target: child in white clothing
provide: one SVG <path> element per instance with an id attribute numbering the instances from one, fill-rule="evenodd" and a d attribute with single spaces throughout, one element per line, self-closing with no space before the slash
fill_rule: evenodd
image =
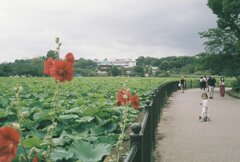
<path id="1" fill-rule="evenodd" d="M 201 103 L 199 104 L 202 105 L 202 109 L 201 114 L 199 117 L 199 120 L 201 120 L 205 122 L 205 120 L 206 122 L 208 118 L 209 120 L 208 111 L 208 97 L 207 93 L 203 93 L 202 95 L 202 99 L 203 99 Z"/>

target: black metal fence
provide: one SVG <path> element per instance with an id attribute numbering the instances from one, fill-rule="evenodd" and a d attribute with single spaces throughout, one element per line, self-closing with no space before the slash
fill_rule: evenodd
<path id="1" fill-rule="evenodd" d="M 131 126 L 133 133 L 130 134 L 130 150 L 127 156 L 124 161 L 125 162 L 151 162 L 152 154 L 153 151 L 155 147 L 155 133 L 159 119 L 160 119 L 161 112 L 168 98 L 172 93 L 178 89 L 178 81 L 171 81 L 173 82 L 169 82 L 162 84 L 157 88 L 154 91 L 151 95 L 145 106 L 145 114 L 142 122 L 140 123 L 135 123 L 131 125 Z"/>

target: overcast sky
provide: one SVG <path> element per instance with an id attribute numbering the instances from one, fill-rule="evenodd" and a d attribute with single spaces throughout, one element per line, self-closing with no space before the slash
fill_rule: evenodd
<path id="1" fill-rule="evenodd" d="M 0 0 L 0 62 L 13 61 L 16 59 L 31 58 L 46 55 L 47 51 L 56 48 L 55 37 L 59 36 L 62 43 L 60 54 L 63 58 L 67 52 L 72 52 L 77 59 L 81 57 L 89 59 L 120 58 L 136 58 L 140 56 L 162 57 L 171 56 L 194 55 L 203 51 L 203 42 L 197 33 L 216 26 L 216 17 L 207 6 L 207 0 Z"/>

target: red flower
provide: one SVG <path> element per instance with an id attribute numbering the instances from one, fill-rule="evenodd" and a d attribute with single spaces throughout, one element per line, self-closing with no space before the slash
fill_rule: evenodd
<path id="1" fill-rule="evenodd" d="M 69 53 L 65 56 L 66 60 L 65 61 L 61 60 L 55 60 L 50 57 L 44 62 L 44 73 L 52 77 L 53 77 L 57 80 L 61 82 L 70 81 L 73 79 L 74 71 L 73 65 L 75 62 L 74 57 L 72 53 Z"/>
<path id="2" fill-rule="evenodd" d="M 11 162 L 12 160 L 12 159 L 16 158 L 16 154 L 19 141 L 20 140 L 20 136 L 19 132 L 15 129 L 11 127 L 1 127 L 0 130 L 0 162 Z"/>
<path id="3" fill-rule="evenodd" d="M 139 96 L 138 98 L 137 94 L 134 94 L 131 99 L 131 103 L 134 109 L 137 110 L 138 109 L 140 104 L 139 100 Z"/>
<path id="4" fill-rule="evenodd" d="M 34 157 L 32 161 L 33 162 L 38 162 L 38 157 Z"/>
<path id="5" fill-rule="evenodd" d="M 117 95 L 117 101 L 116 105 L 118 106 L 125 105 L 130 101 L 131 95 L 130 91 L 126 89 L 123 89 L 119 91 Z"/>
<path id="6" fill-rule="evenodd" d="M 53 60 L 50 56 L 44 63 L 44 74 L 46 74 L 51 76 L 50 73 L 51 67 L 52 69 L 54 62 L 54 58 Z"/>
<path id="7" fill-rule="evenodd" d="M 65 57 L 66 61 L 71 63 L 74 64 L 75 62 L 75 60 L 73 54 L 69 52 Z"/>
<path id="8" fill-rule="evenodd" d="M 51 69 L 50 72 L 51 76 L 55 78 L 57 80 L 61 82 L 70 81 L 73 79 L 74 71 L 73 64 L 70 63 L 70 62 L 59 60 L 55 61 L 54 60 L 54 65 Z"/>

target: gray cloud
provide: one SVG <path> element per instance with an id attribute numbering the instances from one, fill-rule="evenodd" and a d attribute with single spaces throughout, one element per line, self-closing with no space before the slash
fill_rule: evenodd
<path id="1" fill-rule="evenodd" d="M 62 57 L 69 51 L 73 52 L 76 58 L 84 57 L 85 58 L 136 58 L 140 56 L 165 57 L 171 55 L 193 55 L 203 51 L 202 42 L 197 33 L 216 26 L 216 18 L 212 13 L 210 9 L 206 6 L 207 0 L 115 0 L 53 0 L 50 1 L 46 0 L 37 1 L 25 0 L 18 1 L 14 0 L 2 0 L 0 8 L 0 19 L 1 23 L 0 30 L 1 35 L 0 40 L 1 57 L 0 62 L 11 61 L 22 58 L 30 58 L 45 55 L 48 50 L 55 48 L 54 38 L 59 35 L 63 45 L 60 52 Z"/>

